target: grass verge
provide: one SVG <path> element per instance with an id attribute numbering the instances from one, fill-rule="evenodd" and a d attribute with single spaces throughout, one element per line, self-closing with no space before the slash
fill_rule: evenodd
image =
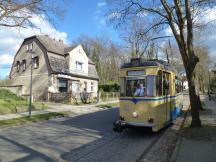
<path id="1" fill-rule="evenodd" d="M 24 112 L 28 111 L 29 104 L 28 100 L 25 99 L 13 93 L 8 90 L 0 88 L 0 115 L 7 114 L 22 112 Z M 34 102 L 32 106 L 32 110 L 43 110 L 48 108 L 48 106 L 43 103 L 35 102 Z"/>
<path id="2" fill-rule="evenodd" d="M 48 120 L 61 117 L 66 117 L 70 114 L 67 112 L 50 112 L 52 113 L 44 114 L 43 114 L 31 116 L 31 118 L 27 117 L 22 117 L 13 119 L 5 120 L 0 121 L 0 127 L 5 127 L 17 125 L 33 122 L 44 121 L 44 120 Z"/>

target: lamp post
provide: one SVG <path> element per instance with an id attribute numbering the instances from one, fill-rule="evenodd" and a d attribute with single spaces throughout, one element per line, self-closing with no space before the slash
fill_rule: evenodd
<path id="1" fill-rule="evenodd" d="M 34 52 L 32 51 L 33 49 L 33 44 L 30 44 L 29 48 L 29 52 L 31 55 L 31 62 L 30 77 L 30 92 L 29 107 L 29 117 L 31 117 L 32 105 L 32 80 L 33 68 L 33 64 Z"/>

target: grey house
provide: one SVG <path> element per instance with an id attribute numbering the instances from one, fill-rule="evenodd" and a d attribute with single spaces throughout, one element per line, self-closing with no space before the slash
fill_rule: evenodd
<path id="1" fill-rule="evenodd" d="M 33 55 L 33 94 L 34 98 L 39 99 L 46 99 L 48 94 L 48 93 L 52 93 L 69 92 L 74 96 L 78 96 L 80 92 L 84 92 L 84 89 L 91 94 L 92 98 L 93 97 L 97 96 L 98 86 L 98 82 L 99 78 L 96 70 L 95 65 L 87 56 L 81 45 L 74 47 L 69 47 L 62 42 L 64 41 L 53 39 L 46 35 L 41 35 L 37 36 L 33 36 L 25 39 L 16 54 L 11 68 L 10 75 L 9 75 L 12 87 L 19 87 L 20 91 L 19 90 L 20 95 L 29 95 L 30 80 L 31 58 Z"/>

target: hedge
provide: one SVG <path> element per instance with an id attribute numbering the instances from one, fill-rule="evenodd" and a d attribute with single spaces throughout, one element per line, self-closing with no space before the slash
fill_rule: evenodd
<path id="1" fill-rule="evenodd" d="M 99 85 L 99 89 L 100 91 L 109 92 L 119 92 L 120 88 L 120 86 L 116 83 L 112 84 Z"/>

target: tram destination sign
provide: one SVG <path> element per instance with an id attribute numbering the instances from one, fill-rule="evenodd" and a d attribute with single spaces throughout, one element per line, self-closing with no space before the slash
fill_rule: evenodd
<path id="1" fill-rule="evenodd" d="M 145 75 L 145 71 L 143 70 L 130 70 L 132 71 L 127 71 L 127 75 L 130 76 L 141 76 Z"/>

